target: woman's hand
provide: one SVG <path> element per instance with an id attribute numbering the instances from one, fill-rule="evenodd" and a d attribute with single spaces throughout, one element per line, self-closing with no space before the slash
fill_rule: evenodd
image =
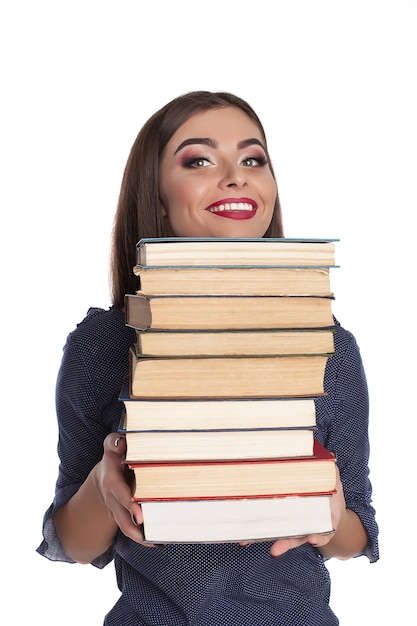
<path id="1" fill-rule="evenodd" d="M 272 556 L 276 557 L 281 555 L 291 549 L 306 543 L 312 544 L 319 550 L 334 540 L 343 517 L 347 514 L 343 489 L 338 468 L 336 467 L 337 476 L 336 491 L 330 498 L 332 524 L 335 532 L 323 534 L 312 534 L 307 536 L 281 539 L 277 540 L 271 547 L 270 552 Z"/>
<path id="2" fill-rule="evenodd" d="M 143 519 L 140 505 L 132 500 L 132 492 L 130 482 L 130 471 L 124 462 L 126 453 L 126 438 L 115 433 L 111 433 L 104 441 L 104 452 L 101 462 L 96 466 L 95 479 L 96 487 L 107 509 L 109 515 L 126 536 L 139 543 L 143 543 L 142 523 Z"/>
<path id="3" fill-rule="evenodd" d="M 104 441 L 104 450 L 102 458 L 94 467 L 80 488 L 69 501 L 57 510 L 54 516 L 54 524 L 61 543 L 67 555 L 76 562 L 89 564 L 109 549 L 119 528 L 126 536 L 139 543 L 143 543 L 143 536 L 141 526 L 143 520 L 140 506 L 132 500 L 131 488 L 128 479 L 128 471 L 124 462 L 126 451 L 126 441 L 116 433 L 110 433 Z"/>

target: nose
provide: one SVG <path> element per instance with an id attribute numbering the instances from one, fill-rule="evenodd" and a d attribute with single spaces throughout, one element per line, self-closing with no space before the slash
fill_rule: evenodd
<path id="1" fill-rule="evenodd" d="M 245 170 L 245 168 L 234 163 L 229 163 L 224 165 L 224 166 L 221 178 L 218 185 L 222 188 L 241 187 L 245 187 L 247 184 L 247 173 Z"/>

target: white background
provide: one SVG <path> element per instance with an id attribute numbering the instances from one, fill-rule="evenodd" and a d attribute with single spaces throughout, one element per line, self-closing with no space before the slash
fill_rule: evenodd
<path id="1" fill-rule="evenodd" d="M 417 3 L 411 0 L 282 0 L 252 2 L 228 0 L 200 3 L 183 1 L 14 1 L 0 5 L 1 87 L 1 150 L 2 402 L 2 613 L 14 624 L 99 625 L 117 597 L 112 564 L 101 572 L 92 567 L 48 562 L 37 554 L 43 513 L 52 499 L 57 470 L 54 387 L 65 338 L 90 306 L 109 306 L 107 274 L 110 232 L 124 165 L 139 128 L 156 109 L 183 92 L 198 89 L 233 91 L 250 102 L 264 123 L 279 185 L 287 237 L 338 237 L 339 269 L 333 271 L 336 316 L 357 336 L 367 372 L 371 399 L 371 473 L 380 528 L 381 560 L 370 566 L 365 558 L 329 564 L 333 580 L 332 605 L 344 626 L 388 623 L 417 624 L 415 597 L 414 443 L 416 432 L 415 375 L 415 236 L 417 145 L 416 111 Z"/>

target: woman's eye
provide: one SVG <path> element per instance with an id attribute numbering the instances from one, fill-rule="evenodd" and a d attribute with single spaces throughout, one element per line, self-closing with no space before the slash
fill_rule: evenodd
<path id="1" fill-rule="evenodd" d="M 206 158 L 202 157 L 192 157 L 194 158 L 187 159 L 184 163 L 184 167 L 189 168 L 198 168 L 207 167 L 210 165 L 210 161 Z"/>
<path id="2" fill-rule="evenodd" d="M 267 161 L 267 159 L 263 156 L 259 156 L 257 157 L 250 157 L 246 158 L 242 161 L 242 165 L 248 167 L 253 167 L 266 165 Z"/>

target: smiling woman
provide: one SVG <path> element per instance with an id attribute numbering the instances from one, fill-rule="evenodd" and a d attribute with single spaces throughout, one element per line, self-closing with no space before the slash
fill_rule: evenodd
<path id="1" fill-rule="evenodd" d="M 112 261 L 113 302 L 119 309 L 123 307 L 125 293 L 131 293 L 138 289 L 139 284 L 132 274 L 132 268 L 135 263 L 135 244 L 141 237 L 166 237 L 172 233 L 168 212 L 171 208 L 164 196 L 168 190 L 164 175 L 172 176 L 175 189 L 169 189 L 170 199 L 179 185 L 179 180 L 183 177 L 191 180 L 200 178 L 200 169 L 211 171 L 209 155 L 214 159 L 216 150 L 214 141 L 219 142 L 218 129 L 207 121 L 212 115 L 227 116 L 232 122 L 233 134 L 223 123 L 222 132 L 226 132 L 225 137 L 220 136 L 221 142 L 232 154 L 233 164 L 240 156 L 239 167 L 246 170 L 247 164 L 252 163 L 248 169 L 259 171 L 256 176 L 267 178 L 274 194 L 273 209 L 269 224 L 261 236 L 270 237 L 283 237 L 283 230 L 280 204 L 272 164 L 269 156 L 264 128 L 256 113 L 248 103 L 234 94 L 219 92 L 193 92 L 173 100 L 158 111 L 144 124 L 133 145 L 125 168 L 115 221 Z M 227 237 L 232 231 L 236 237 L 238 221 L 230 222 L 222 219 L 222 227 L 225 231 L 219 230 L 215 236 Z M 208 204 L 225 199 L 225 192 L 218 188 L 219 180 L 210 183 L 216 187 L 212 191 Z M 258 168 L 250 158 L 254 151 L 246 152 L 249 147 L 239 142 L 251 141 L 250 145 L 256 149 L 256 156 L 268 162 Z M 194 227 L 189 219 L 188 228 L 197 228 L 203 218 L 209 218 L 204 211 L 208 205 L 201 204 L 199 214 L 195 213 L 198 222 Z M 183 151 L 192 150 L 193 162 L 181 161 L 180 146 Z M 242 192 L 232 188 L 227 191 L 227 197 L 238 198 Z M 192 143 L 196 137 L 211 142 L 211 146 Z M 184 220 L 187 216 L 185 207 L 179 207 Z M 184 132 L 186 124 L 189 131 Z M 204 148 L 203 158 L 200 151 Z"/>
<path id="2" fill-rule="evenodd" d="M 161 548 L 144 544 L 141 528 L 142 516 L 140 505 L 132 501 L 131 485 L 125 472 L 126 442 L 116 434 L 124 408 L 118 397 L 129 373 L 129 350 L 135 339 L 135 331 L 125 325 L 124 294 L 134 294 L 139 285 L 133 270 L 136 259 L 136 244 L 140 239 L 166 236 L 236 238 L 267 238 L 283 236 L 277 186 L 261 121 L 246 102 L 231 94 L 200 91 L 180 96 L 155 113 L 144 125 L 133 146 L 124 173 L 113 231 L 112 270 L 113 304 L 109 310 L 93 309 L 68 337 L 56 386 L 60 465 L 54 500 L 44 516 L 44 540 L 37 550 L 51 560 L 94 564 L 101 569 L 114 559 L 121 597 L 105 618 L 106 626 L 177 624 L 181 626 L 231 626 L 296 624 L 336 626 L 339 622 L 329 605 L 330 583 L 325 558 L 345 559 L 363 554 L 371 561 L 378 560 L 378 530 L 371 501 L 372 492 L 368 470 L 368 397 L 366 380 L 359 350 L 353 335 L 335 321 L 335 354 L 328 360 L 324 381 L 326 395 L 315 400 L 318 441 L 337 456 L 337 491 L 331 497 L 333 533 L 257 542 L 248 546 L 235 543 L 171 544 Z"/>
<path id="3" fill-rule="evenodd" d="M 272 172 L 262 134 L 256 124 L 242 111 L 236 107 L 228 106 L 197 113 L 185 122 L 174 134 L 166 146 L 161 163 L 161 189 L 162 211 L 169 224 L 170 235 L 197 237 L 205 236 L 220 237 L 263 237 L 271 221 L 277 196 L 277 186 Z M 224 224 L 219 218 L 227 218 Z"/>

